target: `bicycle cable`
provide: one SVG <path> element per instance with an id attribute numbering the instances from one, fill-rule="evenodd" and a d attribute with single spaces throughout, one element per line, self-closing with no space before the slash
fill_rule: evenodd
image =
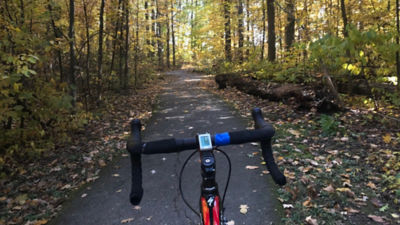
<path id="1" fill-rule="evenodd" d="M 198 150 L 194 150 L 187 158 L 182 166 L 179 176 L 179 191 L 182 198 L 184 202 L 188 207 L 190 209 L 199 217 L 201 218 L 200 214 L 188 203 L 183 194 L 182 185 L 182 177 L 184 169 L 189 161 L 194 155 L 197 151 Z M 224 191 L 223 197 L 222 200 L 222 206 L 224 206 L 224 202 L 228 187 L 230 182 L 231 172 L 231 161 L 228 155 L 222 150 L 216 147 L 215 150 L 219 152 L 223 153 L 228 162 L 228 176 Z"/>
<path id="2" fill-rule="evenodd" d="M 180 194 L 185 204 L 200 218 L 201 218 L 200 214 L 195 210 L 193 208 L 186 200 L 183 194 L 182 187 L 182 177 L 184 169 L 186 166 L 188 162 L 193 156 L 196 152 L 197 154 L 197 150 L 194 150 L 185 161 L 183 165 L 182 166 L 179 177 L 179 188 Z"/>
<path id="3" fill-rule="evenodd" d="M 216 147 L 215 150 L 219 151 L 219 152 L 223 153 L 226 158 L 228 162 L 228 176 L 224 192 L 222 202 L 222 206 L 224 206 L 224 202 L 227 190 L 230 182 L 231 174 L 231 161 L 228 155 L 222 150 Z"/>

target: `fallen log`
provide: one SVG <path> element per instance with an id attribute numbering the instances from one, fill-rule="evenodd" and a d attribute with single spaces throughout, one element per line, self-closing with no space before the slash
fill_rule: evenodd
<path id="1" fill-rule="evenodd" d="M 327 113 L 336 112 L 342 108 L 331 94 L 333 86 L 332 81 L 328 82 L 328 89 L 323 85 L 318 87 L 316 92 L 315 87 L 286 83 L 275 83 L 271 82 L 267 83 L 248 77 L 243 76 L 237 73 L 233 73 L 229 74 L 219 74 L 215 76 L 215 80 L 221 90 L 227 87 L 227 86 L 234 87 L 240 91 L 263 99 L 267 99 L 273 101 L 280 101 L 286 104 L 294 105 L 296 109 L 309 110 L 314 107 L 320 112 Z"/>

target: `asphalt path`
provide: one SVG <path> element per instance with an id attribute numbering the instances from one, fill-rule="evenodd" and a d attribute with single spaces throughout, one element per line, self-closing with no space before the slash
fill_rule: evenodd
<path id="1" fill-rule="evenodd" d="M 178 183 L 178 177 L 182 164 L 192 151 L 188 151 L 180 153 L 153 155 L 144 155 L 142 159 L 144 196 L 139 207 L 133 207 L 129 202 L 128 197 L 131 185 L 130 162 L 128 158 L 122 158 L 102 171 L 99 179 L 76 193 L 73 198 L 65 205 L 59 217 L 54 220 L 51 224 L 70 225 L 103 225 L 132 224 L 181 225 L 200 224 L 200 219 L 191 211 L 187 208 L 179 194 Z M 197 86 L 198 81 L 204 78 L 204 75 L 178 70 L 165 74 L 173 77 L 172 81 L 163 87 L 163 91 L 159 98 L 159 103 L 141 135 L 145 141 L 174 137 L 178 138 L 193 137 L 198 133 L 216 133 L 246 129 L 248 121 L 242 118 L 233 108 L 218 97 Z M 221 148 L 230 155 L 232 163 L 232 176 L 225 203 L 225 214 L 228 220 L 233 220 L 235 225 L 242 224 L 256 225 L 273 224 L 280 224 L 281 206 L 277 200 L 276 191 L 277 187 L 268 174 L 262 174 L 265 167 L 261 162 L 258 146 L 249 144 Z M 198 156 L 190 160 L 183 176 L 183 187 L 185 196 L 194 208 L 198 210 L 201 180 L 199 158 Z M 216 152 L 217 178 L 221 196 L 224 189 L 228 170 L 228 165 L 222 154 Z M 249 208 L 245 214 L 240 213 L 240 205 L 245 205 Z M 252 170 L 246 169 L 247 165 L 260 167 Z"/>

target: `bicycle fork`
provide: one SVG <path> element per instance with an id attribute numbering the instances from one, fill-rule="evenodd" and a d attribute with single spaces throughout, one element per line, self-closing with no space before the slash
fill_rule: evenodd
<path id="1" fill-rule="evenodd" d="M 200 200 L 201 218 L 203 225 L 224 225 L 228 222 L 223 215 L 223 210 L 222 201 L 220 198 L 218 190 L 218 185 L 215 180 L 216 172 L 215 163 L 215 159 L 212 151 L 205 151 L 200 153 L 201 161 L 201 173 L 202 177 L 201 194 Z"/>

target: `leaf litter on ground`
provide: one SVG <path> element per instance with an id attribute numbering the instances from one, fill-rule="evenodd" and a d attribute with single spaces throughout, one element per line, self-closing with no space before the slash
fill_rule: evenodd
<path id="1" fill-rule="evenodd" d="M 277 102 L 268 101 L 240 92 L 234 88 L 228 87 L 222 90 L 218 89 L 212 76 L 207 80 L 200 82 L 201 87 L 219 95 L 237 109 L 243 117 L 251 119 L 249 111 L 255 107 L 261 107 L 265 119 L 275 127 L 276 133 L 273 142 L 274 155 L 277 163 L 288 179 L 288 184 L 284 187 L 278 189 L 279 199 L 284 209 L 283 224 L 357 224 L 391 224 L 400 223 L 399 217 L 400 207 L 400 135 L 399 125 L 391 121 L 385 121 L 371 110 L 361 108 L 338 113 L 327 117 L 337 122 L 337 127 L 331 128 L 336 131 L 327 136 L 322 130 L 321 121 L 321 115 L 313 109 L 309 111 L 297 111 L 290 106 Z M 400 112 L 393 109 L 385 112 L 399 117 Z M 253 125 L 249 124 L 250 130 Z"/>
<path id="2" fill-rule="evenodd" d="M 71 134 L 71 143 L 60 143 L 56 149 L 44 152 L 42 157 L 38 160 L 33 160 L 29 162 L 23 162 L 27 165 L 18 174 L 0 179 L 1 192 L 0 197 L 0 224 L 45 224 L 51 219 L 55 217 L 62 208 L 62 203 L 69 197 L 71 193 L 86 183 L 92 182 L 97 179 L 101 168 L 105 167 L 111 161 L 117 157 L 128 157 L 125 148 L 125 139 L 129 133 L 129 123 L 131 119 L 136 118 L 144 120 L 151 116 L 152 108 L 156 101 L 156 97 L 162 90 L 161 86 L 172 78 L 168 77 L 161 79 L 156 79 L 144 85 L 144 89 L 139 89 L 136 94 L 123 95 L 115 94 L 108 94 L 104 96 L 104 107 L 93 114 L 99 115 L 87 125 L 84 130 Z M 19 165 L 7 165 L 11 168 L 17 169 Z M 86 193 L 80 197 L 85 198 Z"/>

